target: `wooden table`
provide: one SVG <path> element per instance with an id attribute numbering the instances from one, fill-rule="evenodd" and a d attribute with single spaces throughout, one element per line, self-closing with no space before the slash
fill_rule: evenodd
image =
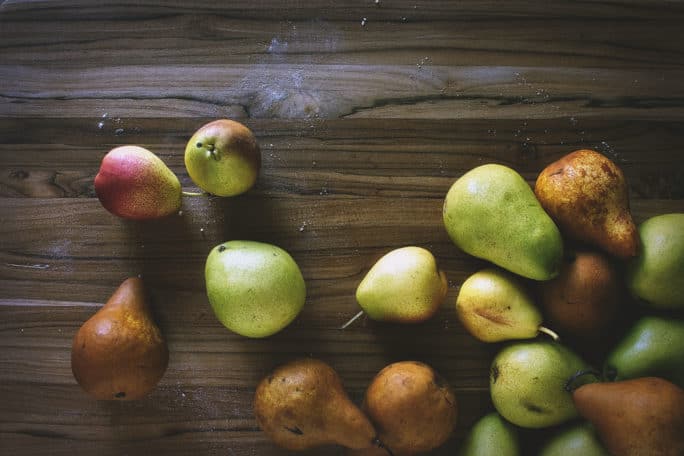
<path id="1" fill-rule="evenodd" d="M 531 184 L 545 165 L 578 148 L 595 148 L 614 160 L 627 174 L 634 219 L 684 210 L 684 6 L 680 2 L 627 0 L 606 2 L 530 1 L 411 1 L 393 0 L 278 2 L 147 2 L 25 1 L 0 1 L 0 454 L 115 455 L 161 454 L 282 455 L 257 428 L 250 405 L 257 382 L 277 364 L 302 356 L 319 357 L 334 366 L 357 403 L 374 374 L 391 361 L 410 359 L 425 361 L 446 377 L 457 393 L 460 411 L 458 432 L 436 455 L 451 455 L 470 425 L 491 408 L 488 390 L 488 364 L 500 346 L 478 343 L 459 325 L 452 306 L 461 282 L 485 263 L 465 255 L 450 242 L 441 222 L 442 201 L 451 183 L 470 168 L 491 161 L 515 167 Z M 236 198 L 185 198 L 180 214 L 161 221 L 130 222 L 106 213 L 95 196 L 92 182 L 104 154 L 114 146 L 133 143 L 152 149 L 179 176 L 185 190 L 195 189 L 183 165 L 184 144 L 200 125 L 215 118 L 234 118 L 253 128 L 262 149 L 263 166 L 256 188 Z M 142 275 L 171 354 L 168 370 L 152 396 L 138 402 L 99 402 L 89 399 L 76 384 L 70 369 L 70 342 L 77 328 L 101 306 L 125 277 Z M 292 326 L 264 340 L 249 340 L 227 331 L 214 317 L 204 292 L 204 259 L 213 246 L 228 239 L 251 239 L 274 243 L 288 250 L 300 265 L 309 290 L 305 307 Z M 337 328 L 358 311 L 354 290 L 375 258 L 405 244 L 430 248 L 448 274 L 450 289 L 445 305 L 431 321 L 411 327 L 361 320 L 344 331 Z M 306 454 L 339 454 L 331 448 Z"/>

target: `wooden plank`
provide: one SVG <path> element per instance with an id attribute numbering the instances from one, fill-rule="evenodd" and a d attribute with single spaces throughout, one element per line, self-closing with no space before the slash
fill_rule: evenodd
<path id="1" fill-rule="evenodd" d="M 336 118 L 343 117 L 468 119 L 473 118 L 552 118 L 576 116 L 609 116 L 617 118 L 682 118 L 684 94 L 680 81 L 684 76 L 683 70 L 584 68 L 532 67 L 516 66 L 364 65 L 280 64 L 227 65 L 216 64 L 151 66 L 131 65 L 73 68 L 37 67 L 2 65 L 0 71 L 4 83 L 0 90 L 0 115 L 27 117 L 91 117 L 96 126 L 104 113 L 121 117 L 155 117 L 220 116 L 262 118 Z"/>
<path id="2" fill-rule="evenodd" d="M 252 120 L 245 123 L 254 130 L 262 150 L 262 173 L 250 196 L 341 197 L 379 196 L 443 198 L 452 181 L 471 168 L 490 161 L 505 164 L 517 170 L 532 183 L 541 169 L 568 152 L 581 148 L 591 148 L 605 153 L 624 170 L 633 198 L 682 198 L 684 194 L 684 156 L 678 153 L 684 130 L 680 121 L 610 120 L 594 118 L 566 118 L 539 120 L 391 120 L 361 119 L 302 121 Z M 107 129 L 98 129 L 96 119 L 21 119 L 0 120 L 0 195 L 12 197 L 94 197 L 93 180 L 103 156 L 110 148 L 124 144 L 140 144 L 157 153 L 179 177 L 184 188 L 195 188 L 183 165 L 183 153 L 188 137 L 208 119 L 179 119 L 137 118 L 111 119 Z M 125 129 L 125 134 L 117 135 L 112 130 L 115 125 Z M 50 143 L 57 133 L 63 139 L 61 144 Z"/>

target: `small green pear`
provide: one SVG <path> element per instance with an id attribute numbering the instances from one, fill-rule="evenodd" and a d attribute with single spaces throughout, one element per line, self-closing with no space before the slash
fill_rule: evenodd
<path id="1" fill-rule="evenodd" d="M 466 253 L 492 262 L 516 274 L 535 280 L 548 280 L 557 275 L 560 269 L 563 253 L 563 241 L 558 228 L 539 203 L 530 186 L 519 173 L 508 167 L 496 164 L 486 164 L 473 169 L 462 176 L 450 187 L 445 199 L 443 209 L 443 219 L 447 232 L 454 243 Z"/>
<path id="2" fill-rule="evenodd" d="M 587 368 L 586 363 L 569 349 L 554 341 L 527 341 L 515 343 L 503 349 L 495 356 L 490 369 L 490 395 L 496 410 L 507 420 L 516 425 L 527 428 L 540 428 L 558 425 L 577 416 L 577 411 L 573 403 L 572 396 L 565 388 L 567 382 L 574 374 Z"/>
<path id="3" fill-rule="evenodd" d="M 638 320 L 608 356 L 605 363 L 606 376 L 616 375 L 616 380 L 632 379 L 640 377 L 653 376 L 661 377 L 674 383 L 684 389 L 684 321 L 654 316 L 647 316 Z"/>
<path id="4" fill-rule="evenodd" d="M 521 454 L 519 439 L 517 429 L 495 412 L 491 412 L 483 417 L 474 424 L 460 448 L 457 454 L 459 456 L 517 456 Z"/>
<path id="5" fill-rule="evenodd" d="M 372 266 L 358 286 L 356 293 L 357 302 L 371 319 L 382 321 L 405 323 L 417 323 L 428 319 L 436 312 L 443 301 L 448 290 L 446 276 L 438 267 L 435 259 L 431 252 L 421 247 L 409 246 L 389 251 Z"/>
<path id="6" fill-rule="evenodd" d="M 244 336 L 255 338 L 267 337 L 283 329 L 300 313 L 305 301 L 306 291 L 304 279 L 298 266 L 292 257 L 284 250 L 274 245 L 252 241 L 235 240 L 223 243 L 213 248 L 207 258 L 205 268 L 205 277 L 208 299 L 217 318 L 229 329 Z"/>
<path id="7" fill-rule="evenodd" d="M 559 338 L 555 333 L 541 326 L 542 316 L 540 312 L 535 306 L 533 300 L 518 278 L 512 274 L 499 269 L 489 268 L 477 272 L 469 277 L 462 285 L 456 300 L 456 309 L 459 320 L 471 335 L 484 342 L 496 342 L 515 339 L 525 339 L 532 338 L 538 335 L 540 331 L 551 335 L 555 339 Z"/>
<path id="8" fill-rule="evenodd" d="M 218 119 L 202 126 L 195 132 L 186 145 L 184 160 L 190 178 L 203 190 L 211 194 L 225 197 L 238 195 L 247 191 L 255 184 L 261 165 L 261 156 L 257 141 L 251 130 L 241 123 L 227 119 Z"/>
<path id="9" fill-rule="evenodd" d="M 580 422 L 567 427 L 561 430 L 545 443 L 539 452 L 539 456 L 610 456 L 609 452 L 605 449 L 591 424 L 587 422 Z"/>
<path id="10" fill-rule="evenodd" d="M 629 263 L 627 274 L 627 283 L 630 290 L 634 295 L 644 300 L 652 307 L 662 309 L 684 309 L 684 213 L 672 213 L 655 216 L 645 221 L 638 228 L 641 244 L 641 249 L 638 256 Z"/>

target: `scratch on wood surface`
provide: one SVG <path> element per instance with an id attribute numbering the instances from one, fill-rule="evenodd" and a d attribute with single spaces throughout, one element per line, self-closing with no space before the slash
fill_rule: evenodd
<path id="1" fill-rule="evenodd" d="M 5 262 L 6 266 L 18 268 L 33 269 L 40 269 L 42 270 L 47 269 L 51 266 L 48 264 L 20 264 L 10 263 L 6 263 Z"/>

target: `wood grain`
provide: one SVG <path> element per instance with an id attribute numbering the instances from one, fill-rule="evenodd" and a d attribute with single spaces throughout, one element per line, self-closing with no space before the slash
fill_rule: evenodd
<path id="1" fill-rule="evenodd" d="M 433 365 L 455 389 L 460 409 L 459 426 L 452 439 L 431 455 L 453 454 L 472 423 L 492 408 L 488 391 L 489 363 L 500 346 L 478 343 L 459 324 L 452 306 L 463 279 L 485 265 L 454 247 L 440 221 L 443 198 L 452 182 L 472 167 L 491 162 L 512 166 L 532 185 L 541 168 L 579 147 L 597 149 L 620 165 L 628 180 L 633 215 L 638 222 L 665 212 L 684 212 L 684 30 L 684 4 L 668 1 L 617 0 L 588 2 L 546 1 L 407 1 L 209 2 L 112 2 L 8 0 L 0 3 L 0 403 L 0 454 L 159 454 L 286 455 L 260 433 L 250 406 L 256 383 L 278 364 L 301 356 L 316 356 L 336 367 L 353 400 L 360 403 L 366 386 L 379 369 L 396 360 L 417 359 Z M 181 212 L 164 220 L 138 223 L 118 219 L 104 210 L 94 194 L 93 179 L 106 152 L 117 145 L 137 144 L 153 150 L 179 177 L 185 190 L 196 190 L 183 165 L 184 144 L 200 125 L 219 117 L 239 119 L 253 130 L 262 149 L 263 167 L 256 187 L 236 198 L 185 198 Z M 126 276 L 143 276 L 154 313 L 169 343 L 171 363 L 159 386 L 147 399 L 133 403 L 92 402 L 79 388 L 70 371 L 70 342 L 78 327 L 101 306 Z M 253 239 L 277 244 L 293 254 L 307 282 L 306 307 L 292 325 L 271 338 L 251 341 L 226 331 L 211 313 L 204 288 L 203 267 L 210 248 L 227 239 Z M 338 327 L 358 311 L 353 292 L 366 271 L 385 252 L 404 245 L 419 245 L 432 250 L 450 280 L 447 298 L 433 320 L 409 328 L 362 319 L 343 331 Z M 522 431 L 526 454 L 532 454 L 547 433 Z M 309 455 L 344 454 L 338 447 L 303 452 Z"/>

